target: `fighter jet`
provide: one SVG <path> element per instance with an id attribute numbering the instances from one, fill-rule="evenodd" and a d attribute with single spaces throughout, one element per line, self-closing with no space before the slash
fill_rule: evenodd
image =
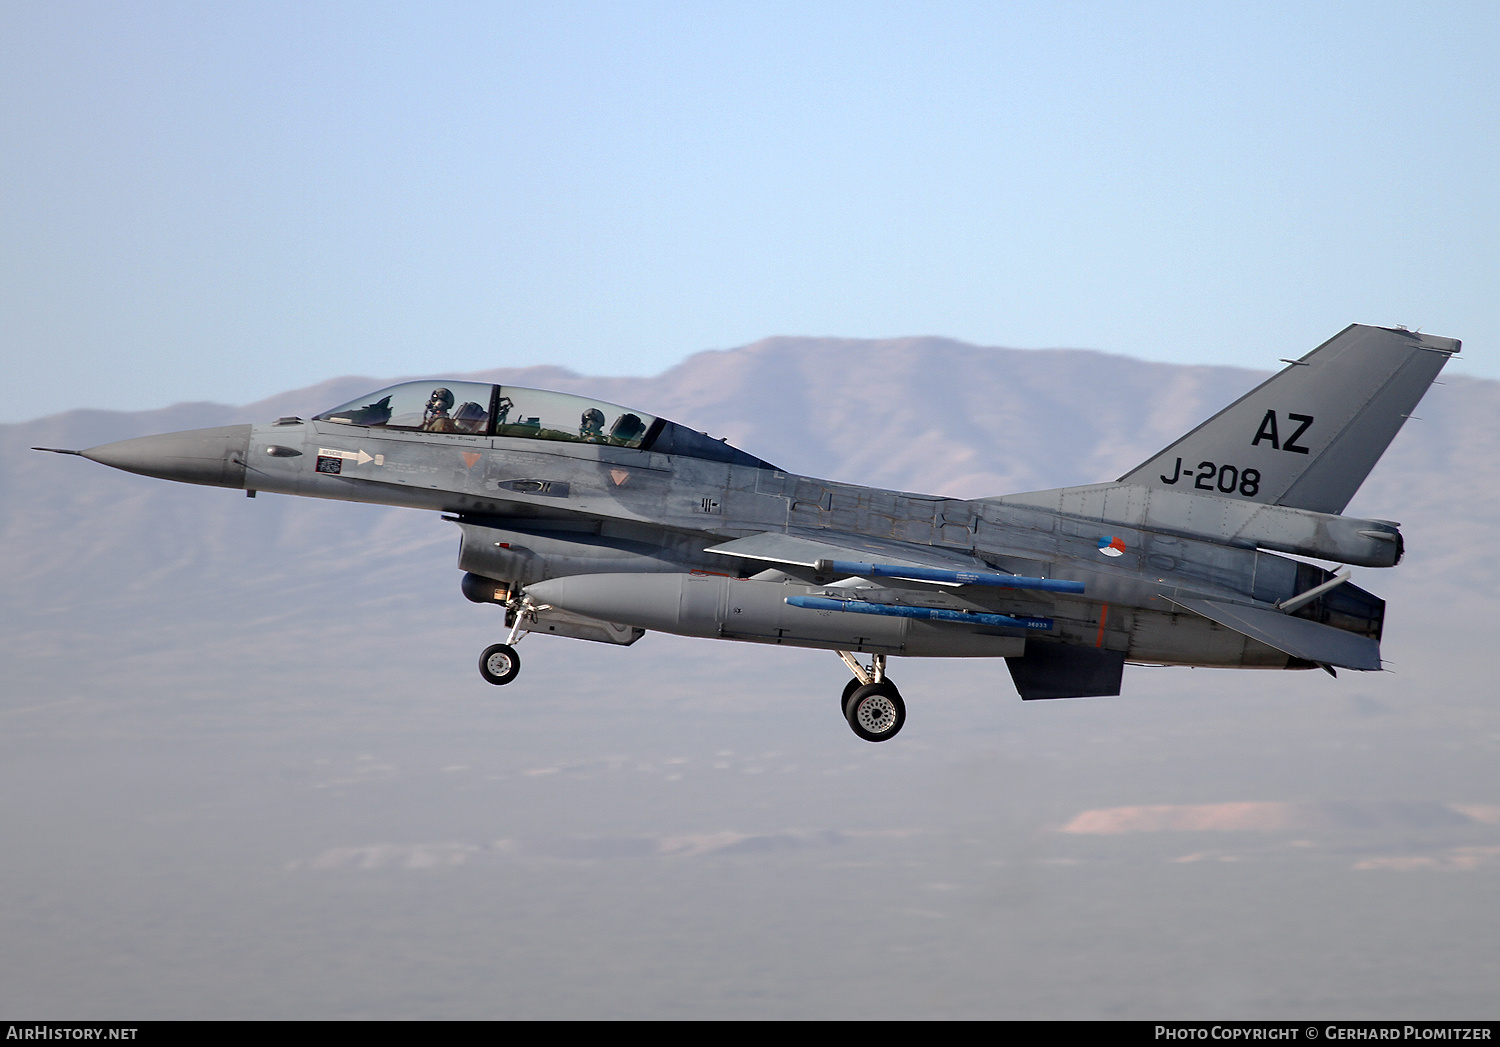
<path id="1" fill-rule="evenodd" d="M 520 673 L 519 641 L 532 632 L 629 646 L 648 631 L 835 651 L 853 675 L 840 698 L 841 714 L 857 736 L 873 743 L 892 739 L 905 723 L 905 700 L 886 670 L 889 657 L 1003 657 L 1022 700 L 1119 695 L 1125 663 L 1270 669 L 1379 670 L 1384 602 L 1337 573 L 1295 557 L 1373 568 L 1397 565 L 1405 547 L 1398 523 L 1342 516 L 1343 510 L 1460 342 L 1406 330 L 1351 325 L 1114 482 L 968 500 L 872 488 L 798 475 L 667 418 L 571 394 L 491 384 L 438 380 L 404 382 L 315 415 L 138 438 L 69 453 L 130 472 L 196 484 L 432 510 L 458 526 L 461 591 L 472 602 L 503 606 L 508 634 L 480 655 L 480 675 L 493 685 L 511 684 Z"/>

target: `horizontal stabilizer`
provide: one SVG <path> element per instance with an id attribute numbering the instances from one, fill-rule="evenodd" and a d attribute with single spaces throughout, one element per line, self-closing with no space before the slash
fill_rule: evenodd
<path id="1" fill-rule="evenodd" d="M 784 599 L 788 605 L 817 610 L 824 610 L 1000 627 L 1051 630 L 1054 624 L 1052 619 L 1039 617 L 1020 617 L 984 612 L 972 612 L 948 609 L 839 600 L 825 597 L 793 596 Z"/>
<path id="2" fill-rule="evenodd" d="M 1171 601 L 1219 624 L 1307 662 L 1358 670 L 1375 671 L 1382 668 L 1378 640 L 1272 610 L 1195 598 L 1167 598 Z"/>
<path id="3" fill-rule="evenodd" d="M 1117 696 L 1121 690 L 1125 652 L 1045 642 L 1028 643 L 1024 657 L 1007 657 L 1006 662 L 1019 695 L 1024 700 Z"/>

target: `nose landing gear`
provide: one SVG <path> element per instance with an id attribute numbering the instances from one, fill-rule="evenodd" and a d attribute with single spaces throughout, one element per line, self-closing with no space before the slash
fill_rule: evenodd
<path id="1" fill-rule="evenodd" d="M 510 683 L 519 675 L 521 664 L 519 656 L 514 646 L 528 631 L 526 623 L 535 619 L 536 611 L 544 609 L 546 605 L 535 605 L 529 597 L 523 595 L 507 604 L 508 613 L 507 620 L 512 624 L 506 642 L 491 645 L 482 652 L 479 661 L 479 673 L 486 682 L 498 686 Z"/>
<path id="2" fill-rule="evenodd" d="M 893 681 L 885 676 L 885 655 L 872 655 L 872 664 L 868 667 L 862 665 L 851 652 L 837 652 L 854 675 L 841 696 L 841 707 L 845 718 L 856 735 L 866 741 L 877 742 L 888 740 L 896 735 L 904 724 L 906 714 L 904 702 Z"/>
<path id="3" fill-rule="evenodd" d="M 515 679 L 520 672 L 520 659 L 514 647 L 506 643 L 498 643 L 488 647 L 482 652 L 479 662 L 479 671 L 485 681 L 494 685 L 504 685 Z"/>

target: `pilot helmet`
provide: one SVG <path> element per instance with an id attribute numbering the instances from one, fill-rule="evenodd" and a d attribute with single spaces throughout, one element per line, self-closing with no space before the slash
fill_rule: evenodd
<path id="1" fill-rule="evenodd" d="M 596 434 L 601 434 L 606 420 L 605 415 L 599 409 L 591 407 L 584 411 L 581 416 L 580 433 L 585 435 Z"/>
<path id="2" fill-rule="evenodd" d="M 454 396 L 450 390 L 444 387 L 438 387 L 433 390 L 426 405 L 427 411 L 446 411 L 452 408 L 455 401 Z"/>

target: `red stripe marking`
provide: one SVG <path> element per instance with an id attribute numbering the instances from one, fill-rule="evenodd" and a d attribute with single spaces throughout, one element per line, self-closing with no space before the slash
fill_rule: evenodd
<path id="1" fill-rule="evenodd" d="M 1108 609 L 1108 604 L 1104 603 L 1102 606 L 1101 616 L 1095 644 L 1096 648 L 1102 647 L 1102 643 L 1105 632 L 1105 624 L 1107 619 Z"/>

